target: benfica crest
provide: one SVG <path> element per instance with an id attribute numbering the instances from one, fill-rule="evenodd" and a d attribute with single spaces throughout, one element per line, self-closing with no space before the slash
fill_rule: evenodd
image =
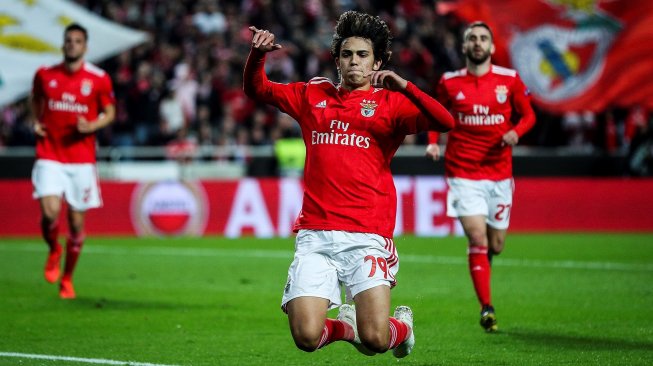
<path id="1" fill-rule="evenodd" d="M 86 79 L 81 82 L 81 85 L 80 92 L 83 96 L 87 96 L 91 94 L 93 84 L 91 80 Z"/>
<path id="2" fill-rule="evenodd" d="M 497 85 L 496 90 L 495 88 L 496 97 L 497 101 L 502 104 L 506 102 L 507 100 L 508 88 L 504 85 Z"/>
<path id="3" fill-rule="evenodd" d="M 513 36 L 509 45 L 512 61 L 525 83 L 546 103 L 558 103 L 581 95 L 591 88 L 599 78 L 604 68 L 607 55 L 623 25 L 620 21 L 599 6 L 600 1 L 587 1 L 582 4 L 567 0 L 549 0 L 552 10 L 556 12 L 556 19 L 568 19 L 564 23 L 553 19 L 534 24 Z"/>
<path id="4" fill-rule="evenodd" d="M 367 100 L 363 99 L 363 100 L 360 104 L 362 108 L 361 109 L 361 114 L 365 117 L 371 117 L 375 114 L 375 110 L 378 106 L 374 100 Z"/>

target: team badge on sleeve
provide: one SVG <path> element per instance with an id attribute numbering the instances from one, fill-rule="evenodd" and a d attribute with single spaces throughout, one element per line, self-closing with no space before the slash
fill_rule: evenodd
<path id="1" fill-rule="evenodd" d="M 508 88 L 504 85 L 498 85 L 495 90 L 497 101 L 502 104 L 506 102 L 507 100 Z"/>
<path id="2" fill-rule="evenodd" d="M 80 92 L 83 96 L 87 96 L 91 94 L 93 84 L 91 80 L 86 79 L 82 81 L 81 86 Z"/>
<path id="3" fill-rule="evenodd" d="M 363 101 L 359 104 L 362 106 L 361 110 L 361 114 L 365 117 L 371 117 L 375 114 L 375 110 L 378 106 L 374 100 L 367 100 L 363 99 Z"/>

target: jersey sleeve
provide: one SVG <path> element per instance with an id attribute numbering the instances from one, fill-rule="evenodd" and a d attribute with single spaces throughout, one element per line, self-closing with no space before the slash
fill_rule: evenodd
<path id="1" fill-rule="evenodd" d="M 243 79 L 243 84 L 244 92 L 251 98 L 257 101 L 266 103 L 275 106 L 292 117 L 297 121 L 301 120 L 303 100 L 306 89 L 306 83 L 293 83 L 285 84 L 273 82 L 268 79 L 264 69 L 265 57 L 265 53 L 252 49 L 247 59 Z"/>
<path id="2" fill-rule="evenodd" d="M 43 95 L 43 91 L 42 84 L 43 86 L 42 77 L 42 69 L 39 69 L 34 75 L 32 86 L 32 90 L 31 93 L 33 98 L 41 98 Z"/>
<path id="3" fill-rule="evenodd" d="M 30 105 L 32 113 L 34 118 L 39 119 L 42 117 L 43 109 L 44 93 L 43 82 L 43 69 L 39 69 L 34 75 L 32 85 Z"/>
<path id="4" fill-rule="evenodd" d="M 423 131 L 433 131 L 446 132 L 453 128 L 454 123 L 453 118 L 449 112 L 439 103 L 412 83 L 408 82 L 406 89 L 402 94 L 405 96 L 400 102 L 395 110 L 395 117 L 399 122 L 404 131 L 408 134 L 412 134 Z"/>
<path id="5" fill-rule="evenodd" d="M 451 105 L 449 96 L 445 84 L 445 80 L 442 76 L 436 88 L 436 97 L 437 101 L 441 103 L 444 107 L 450 110 Z M 440 132 L 436 131 L 428 131 L 428 144 L 435 144 L 439 141 Z"/>
<path id="6" fill-rule="evenodd" d="M 513 88 L 511 95 L 512 95 L 512 102 L 515 112 L 521 117 L 514 129 L 520 138 L 533 127 L 535 123 L 535 114 L 531 105 L 530 93 L 528 89 L 522 81 L 518 74 L 512 86 Z"/>
<path id="7" fill-rule="evenodd" d="M 115 97 L 114 93 L 111 79 L 108 74 L 105 73 L 101 79 L 101 83 L 98 95 L 98 99 L 101 107 L 104 108 L 110 105 L 115 105 Z"/>

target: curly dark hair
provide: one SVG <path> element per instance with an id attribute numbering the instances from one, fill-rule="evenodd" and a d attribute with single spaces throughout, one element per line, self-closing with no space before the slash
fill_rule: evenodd
<path id="1" fill-rule="evenodd" d="M 335 27 L 335 31 L 331 47 L 331 53 L 334 58 L 339 56 L 342 43 L 345 39 L 352 37 L 357 37 L 369 39 L 372 43 L 375 60 L 382 60 L 381 68 L 385 66 L 389 60 L 391 55 L 391 42 L 392 38 L 387 24 L 379 17 L 355 11 L 347 11 L 341 15 Z"/>

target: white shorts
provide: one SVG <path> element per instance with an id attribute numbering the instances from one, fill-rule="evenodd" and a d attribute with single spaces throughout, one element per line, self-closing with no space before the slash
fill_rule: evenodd
<path id="1" fill-rule="evenodd" d="M 33 196 L 36 199 L 48 196 L 64 196 L 67 203 L 76 211 L 86 211 L 87 209 L 100 207 L 102 204 L 95 164 L 90 163 L 76 164 L 62 163 L 50 160 L 37 160 L 32 170 Z"/>
<path id="2" fill-rule="evenodd" d="M 487 224 L 495 229 L 506 230 L 509 226 L 510 215 L 512 206 L 512 200 L 514 188 L 514 179 L 507 179 L 499 181 L 485 180 L 474 180 L 459 178 L 447 178 L 448 189 L 447 198 L 447 216 L 452 217 L 460 217 L 481 215 L 486 217 Z"/>
<path id="3" fill-rule="evenodd" d="M 300 230 L 296 238 L 294 259 L 288 271 L 288 279 L 284 289 L 282 300 L 282 310 L 286 311 L 286 305 L 289 301 L 298 297 L 310 296 L 324 298 L 329 300 L 329 310 L 343 304 L 342 299 L 341 284 L 345 290 L 348 301 L 362 291 L 382 285 L 393 287 L 396 283 L 395 277 L 399 268 L 399 260 L 393 241 L 376 234 L 339 231 Z"/>

